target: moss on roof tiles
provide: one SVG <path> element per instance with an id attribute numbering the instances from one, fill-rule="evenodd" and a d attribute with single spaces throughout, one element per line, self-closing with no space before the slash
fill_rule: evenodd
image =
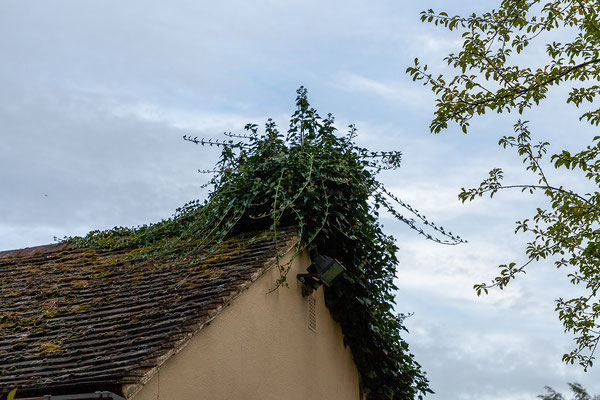
<path id="1" fill-rule="evenodd" d="M 16 251 L 0 258 L 0 278 L 4 284 L 0 287 L 0 394 L 18 385 L 22 394 L 68 386 L 74 383 L 93 383 L 99 387 L 139 382 L 138 370 L 151 367 L 161 355 L 165 354 L 194 329 L 191 325 L 202 324 L 222 306 L 275 257 L 275 249 L 273 239 L 261 232 L 232 237 L 224 241 L 209 252 L 206 247 L 199 249 L 193 241 L 188 244 L 194 250 L 184 252 L 184 256 L 164 253 L 159 257 L 147 258 L 147 248 L 125 248 L 111 249 L 66 247 L 62 245 L 44 246 L 37 253 L 34 248 L 24 252 Z M 282 232 L 281 246 L 288 246 L 295 237 L 292 230 Z"/>

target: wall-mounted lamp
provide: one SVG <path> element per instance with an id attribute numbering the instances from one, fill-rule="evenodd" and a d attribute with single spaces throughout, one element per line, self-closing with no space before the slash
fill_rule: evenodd
<path id="1" fill-rule="evenodd" d="M 302 293 L 304 297 L 308 296 L 315 290 L 323 284 L 329 287 L 335 279 L 345 271 L 345 269 L 339 261 L 326 255 L 318 255 L 313 263 L 308 268 L 306 274 L 298 274 L 297 278 L 302 284 Z"/>

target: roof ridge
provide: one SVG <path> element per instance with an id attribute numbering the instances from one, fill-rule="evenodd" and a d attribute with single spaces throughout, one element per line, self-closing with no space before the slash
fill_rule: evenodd
<path id="1" fill-rule="evenodd" d="M 0 259 L 4 258 L 13 257 L 31 256 L 38 255 L 60 252 L 67 250 L 71 250 L 78 247 L 77 244 L 64 242 L 65 243 L 58 243 L 42 245 L 35 246 L 18 249 L 0 251 Z"/>
<path id="2" fill-rule="evenodd" d="M 54 243 L 34 246 L 17 249 L 13 249 L 0 251 L 0 259 L 4 258 L 15 257 L 30 256 L 48 254 L 65 251 L 66 250 L 72 250 L 78 248 L 79 246 L 72 242 L 63 242 L 61 243 Z M 279 229 L 279 233 L 286 235 L 291 233 L 297 228 L 293 225 L 291 226 L 285 226 Z M 246 232 L 241 232 L 232 236 L 233 237 L 244 235 L 250 235 L 256 232 L 254 231 L 250 231 Z"/>

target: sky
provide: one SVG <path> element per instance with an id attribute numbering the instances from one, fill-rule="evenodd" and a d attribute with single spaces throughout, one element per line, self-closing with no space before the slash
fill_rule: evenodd
<path id="1" fill-rule="evenodd" d="M 428 89 L 412 81 L 404 72 L 417 56 L 434 70 L 445 71 L 443 56 L 459 47 L 461 38 L 419 21 L 419 11 L 429 8 L 456 13 L 488 10 L 496 1 L 355 1 L 271 0 L 210 2 L 202 0 L 141 1 L 87 0 L 0 0 L 0 183 L 0 250 L 50 243 L 59 238 L 117 226 L 135 226 L 169 217 L 177 207 L 208 194 L 201 186 L 209 178 L 196 171 L 214 166 L 218 153 L 181 140 L 183 135 L 218 138 L 224 132 L 240 132 L 247 122 L 263 124 L 270 116 L 283 128 L 294 109 L 295 90 L 303 84 L 308 90 L 311 103 L 323 115 L 332 112 L 341 131 L 352 122 L 358 127 L 358 143 L 374 150 L 402 150 L 403 168 L 381 176 L 388 188 L 433 220 L 469 241 L 461 246 L 443 246 L 427 241 L 400 223 L 384 215 L 385 230 L 398 239 L 397 310 L 408 314 L 406 340 L 430 379 L 434 400 L 532 400 L 547 385 L 564 391 L 568 382 L 579 382 L 593 393 L 600 393 L 600 370 L 595 366 L 585 374 L 580 367 L 562 364 L 561 355 L 571 349 L 573 337 L 564 333 L 554 309 L 554 299 L 579 293 L 549 261 L 535 264 L 506 290 L 478 298 L 471 287 L 494 277 L 497 264 L 523 260 L 526 236 L 514 236 L 514 221 L 530 216 L 542 199 L 509 192 L 463 205 L 456 199 L 461 187 L 476 186 L 492 167 L 504 167 L 507 182 L 528 182 L 518 157 L 496 145 L 500 136 L 511 133 L 516 116 L 491 116 L 474 121 L 468 136 L 453 127 L 436 136 L 428 132 L 435 99 Z M 526 115 L 533 129 L 551 141 L 554 149 L 578 149 L 598 132 L 577 121 L 577 109 L 564 106 L 564 92 L 553 90 L 552 99 Z M 568 177 L 552 171 L 551 181 L 568 184 Z M 529 56 L 537 62 L 543 54 L 534 52 Z"/>

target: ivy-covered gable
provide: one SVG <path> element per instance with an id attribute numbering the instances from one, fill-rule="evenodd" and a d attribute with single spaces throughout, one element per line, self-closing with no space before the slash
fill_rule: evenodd
<path id="1" fill-rule="evenodd" d="M 257 124 L 246 125 L 244 134 L 226 134 L 226 140 L 201 139 L 185 136 L 192 143 L 221 148 L 221 156 L 214 170 L 202 171 L 213 175 L 207 184 L 213 188 L 206 201 L 193 201 L 178 210 L 173 217 L 154 224 L 131 228 L 117 228 L 107 231 L 95 231 L 82 238 L 65 238 L 67 242 L 95 248 L 99 251 L 135 248 L 139 250 L 131 257 L 151 262 L 170 256 L 185 258 L 197 248 L 204 248 L 210 254 L 231 236 L 258 229 L 269 233 L 276 248 L 283 239 L 282 233 L 291 226 L 299 239 L 294 251 L 308 250 L 311 255 L 325 254 L 340 260 L 347 270 L 325 293 L 326 301 L 333 318 L 341 325 L 345 342 L 351 350 L 361 378 L 361 386 L 368 400 L 421 398 L 430 391 L 426 377 L 402 337 L 404 314 L 398 314 L 394 308 L 395 284 L 398 249 L 393 238 L 383 232 L 379 219 L 380 210 L 387 212 L 425 238 L 444 244 L 458 244 L 463 240 L 428 221 L 415 209 L 387 190 L 377 178 L 379 171 L 399 168 L 401 159 L 400 151 L 375 152 L 355 145 L 357 130 L 352 124 L 346 134 L 338 134 L 332 115 L 323 118 L 309 105 L 306 90 L 302 87 L 297 91 L 296 110 L 284 135 L 270 119 L 261 133 Z M 277 261 L 280 275 L 277 285 L 287 285 L 290 264 Z"/>

